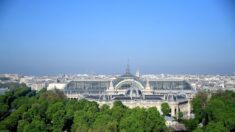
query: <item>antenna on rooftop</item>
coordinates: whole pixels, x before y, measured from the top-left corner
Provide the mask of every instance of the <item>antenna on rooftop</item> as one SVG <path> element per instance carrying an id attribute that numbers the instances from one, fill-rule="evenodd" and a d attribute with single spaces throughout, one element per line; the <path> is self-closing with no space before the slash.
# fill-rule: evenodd
<path id="1" fill-rule="evenodd" d="M 130 74 L 130 69 L 129 62 L 129 58 L 128 61 L 126 69 L 126 74 Z"/>

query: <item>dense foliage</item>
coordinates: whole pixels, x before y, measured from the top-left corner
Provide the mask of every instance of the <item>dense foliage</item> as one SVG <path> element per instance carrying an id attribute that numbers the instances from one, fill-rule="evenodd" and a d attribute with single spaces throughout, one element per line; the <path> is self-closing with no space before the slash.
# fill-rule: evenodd
<path id="1" fill-rule="evenodd" d="M 185 120 L 183 121 L 186 125 L 189 130 L 193 130 L 199 132 L 203 131 L 210 132 L 221 132 L 221 131 L 225 132 L 230 131 L 234 131 L 235 129 L 235 93 L 230 91 L 224 91 L 226 92 L 218 91 L 217 93 L 211 94 L 203 92 L 198 93 L 196 97 L 192 100 L 193 110 L 195 114 L 195 118 L 190 120 Z"/>
<path id="2" fill-rule="evenodd" d="M 53 91 L 47 91 L 43 90 L 38 93 L 33 95 L 31 90 L 26 87 L 25 88 L 15 89 L 8 92 L 4 95 L 0 97 L 1 109 L 1 113 L 0 130 L 5 131 L 12 131 L 27 132 L 32 131 L 36 132 L 51 131 L 101 131 L 99 132 L 108 131 L 125 131 L 129 132 L 138 131 L 144 131 L 148 132 L 153 131 L 166 131 L 165 121 L 156 108 L 143 109 L 141 108 L 130 109 L 125 106 L 119 101 L 115 102 L 112 108 L 106 105 L 99 107 L 97 103 L 88 101 L 83 99 L 78 101 L 76 100 L 70 100 L 66 99 L 63 93 L 57 90 Z"/>
<path id="3" fill-rule="evenodd" d="M 125 106 L 119 101 L 115 102 L 111 108 L 107 105 L 100 106 L 95 102 L 88 101 L 84 99 L 78 101 L 76 100 L 68 100 L 61 91 L 56 90 L 52 91 L 41 90 L 37 94 L 24 85 L 16 84 L 11 85 L 11 90 L 0 96 L 0 131 L 12 131 L 27 132 L 32 131 L 36 132 L 53 131 L 101 131 L 99 132 L 108 131 L 124 131 L 128 132 L 139 131 L 144 131 L 148 132 L 153 131 L 166 131 L 171 130 L 166 128 L 164 120 L 156 108 L 143 109 L 138 107 L 133 109 L 130 109 Z M 181 119 L 183 115 L 182 113 L 178 113 L 178 120 L 186 125 L 187 129 L 191 131 L 201 132 L 205 131 L 212 132 L 223 131 L 223 132 L 235 130 L 235 93 L 227 91 L 225 92 L 219 92 L 214 94 L 210 94 L 203 92 L 198 93 L 196 97 L 192 100 L 193 112 L 195 115 L 194 119 L 187 120 Z M 162 110 L 164 115 L 169 115 L 170 111 L 169 105 L 166 103 L 162 103 Z"/>
<path id="4" fill-rule="evenodd" d="M 162 103 L 161 106 L 161 110 L 164 116 L 165 116 L 169 115 L 171 111 L 170 108 L 169 104 L 165 102 L 166 103 Z"/>

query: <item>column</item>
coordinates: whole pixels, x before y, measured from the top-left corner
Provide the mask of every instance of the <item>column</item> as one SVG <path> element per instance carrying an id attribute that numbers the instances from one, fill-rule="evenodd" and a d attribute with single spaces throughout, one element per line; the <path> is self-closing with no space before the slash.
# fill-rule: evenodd
<path id="1" fill-rule="evenodd" d="M 188 100 L 188 120 L 190 118 L 191 112 L 191 102 L 190 104 L 191 100 L 189 98 Z"/>
<path id="2" fill-rule="evenodd" d="M 175 107 L 173 105 L 171 108 L 171 115 L 172 117 L 175 116 Z"/>

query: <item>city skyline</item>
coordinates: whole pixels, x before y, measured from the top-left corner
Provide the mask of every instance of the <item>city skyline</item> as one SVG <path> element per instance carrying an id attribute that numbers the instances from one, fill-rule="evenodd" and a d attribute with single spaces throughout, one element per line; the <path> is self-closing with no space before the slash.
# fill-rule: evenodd
<path id="1" fill-rule="evenodd" d="M 143 74 L 159 74 L 163 73 L 168 74 L 231 74 L 235 72 L 235 16 L 232 2 L 216 1 L 169 1 L 150 1 L 146 2 L 136 1 L 119 1 L 115 2 L 103 1 L 94 1 L 90 2 L 84 1 L 42 1 L 38 2 L 25 0 L 16 2 L 4 1 L 0 3 L 0 51 L 2 55 L 0 57 L 0 73 L 15 73 L 29 75 L 64 74 L 80 73 L 111 74 L 122 74 L 129 58 L 132 73 L 139 69 Z"/>
<path id="2" fill-rule="evenodd" d="M 137 131 L 143 132 L 187 131 L 194 132 L 235 131 L 235 0 L 229 0 L 109 0 L 0 0 L 0 131 L 46 132 L 57 131 L 65 132 L 90 131 L 108 131 L 117 132 L 128 131 L 133 132 Z"/>

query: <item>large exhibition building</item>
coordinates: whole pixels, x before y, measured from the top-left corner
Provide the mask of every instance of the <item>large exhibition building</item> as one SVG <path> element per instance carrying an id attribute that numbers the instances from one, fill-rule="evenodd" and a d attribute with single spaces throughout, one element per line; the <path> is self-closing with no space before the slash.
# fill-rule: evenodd
<path id="1" fill-rule="evenodd" d="M 191 109 L 190 105 L 190 101 L 195 94 L 195 89 L 191 87 L 189 83 L 183 80 L 150 80 L 135 76 L 131 74 L 129 70 L 129 66 L 128 66 L 125 74 L 114 79 L 99 80 L 95 79 L 79 80 L 69 82 L 63 89 L 66 96 L 71 99 L 80 99 L 84 98 L 88 100 L 95 101 L 101 105 L 106 104 L 112 106 L 113 102 L 117 100 L 122 101 L 123 104 L 131 108 L 139 106 L 140 107 L 146 107 L 144 108 L 152 107 L 156 107 L 161 113 L 161 105 L 163 102 L 167 102 L 171 109 L 171 115 L 177 117 L 179 111 L 183 112 L 185 118 L 189 118 L 190 116 Z"/>

